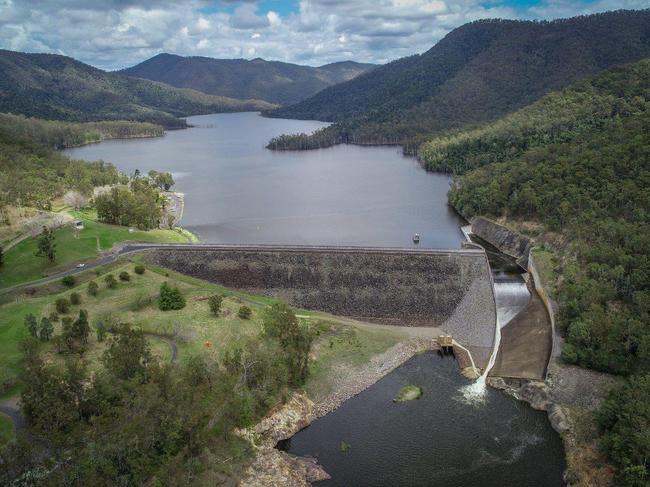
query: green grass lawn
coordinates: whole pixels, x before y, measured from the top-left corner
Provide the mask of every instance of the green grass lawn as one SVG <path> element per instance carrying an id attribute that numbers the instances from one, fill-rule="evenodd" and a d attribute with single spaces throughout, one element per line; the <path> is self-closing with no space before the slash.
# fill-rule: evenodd
<path id="1" fill-rule="evenodd" d="M 151 243 L 186 243 L 192 241 L 190 233 L 179 230 L 167 230 L 135 231 L 130 233 L 128 228 L 100 223 L 94 220 L 94 213 L 73 212 L 74 217 L 83 220 L 85 228 L 80 232 L 79 238 L 75 238 L 71 226 L 66 226 L 55 231 L 56 250 L 56 262 L 50 266 L 45 258 L 36 256 L 37 246 L 37 238 L 30 238 L 21 242 L 6 252 L 4 265 L 0 270 L 0 287 L 8 287 L 38 279 L 65 269 L 76 263 L 91 260 L 97 257 L 99 251 L 108 251 L 114 244 L 126 241 L 135 241 Z"/>
<path id="2" fill-rule="evenodd" d="M 8 441 L 13 437 L 15 433 L 13 424 L 11 420 L 4 414 L 0 413 L 0 446 L 4 445 Z"/>
<path id="3" fill-rule="evenodd" d="M 82 303 L 72 307 L 67 316 L 76 317 L 80 308 L 88 311 L 92 332 L 84 357 L 92 368 L 98 364 L 106 343 L 98 343 L 94 332 L 97 321 L 129 322 L 149 333 L 171 337 L 177 344 L 179 361 L 194 353 L 208 354 L 218 359 L 224 350 L 242 343 L 250 337 L 258 335 L 261 330 L 263 308 L 271 302 L 271 298 L 230 290 L 208 282 L 182 275 L 166 269 L 148 265 L 144 275 L 134 274 L 134 262 L 124 260 L 117 263 L 110 272 L 117 278 L 122 271 L 127 271 L 132 279 L 127 282 L 120 281 L 116 289 L 107 288 L 104 281 L 105 273 L 94 278 L 100 288 L 98 296 L 89 296 L 86 291 L 87 283 L 81 284 L 70 290 L 34 298 L 22 298 L 0 306 L 0 385 L 15 382 L 21 366 L 20 341 L 28 335 L 23 320 L 29 311 L 39 318 L 53 312 L 56 299 L 76 292 L 81 295 Z M 330 372 L 340 366 L 351 367 L 359 365 L 403 339 L 404 335 L 396 331 L 358 328 L 321 313 L 298 310 L 297 315 L 317 331 L 312 355 L 311 376 L 307 385 L 308 392 L 319 397 L 329 392 L 336 384 Z M 176 311 L 159 311 L 156 299 L 162 282 L 178 287 L 186 299 L 186 307 Z M 159 337 L 148 336 L 153 352 L 162 360 L 169 360 L 171 355 L 169 345 Z M 210 313 L 207 298 L 216 293 L 223 295 L 222 309 L 218 318 Z M 63 360 L 50 343 L 43 343 L 43 352 L 49 361 Z M 239 319 L 237 313 L 243 303 L 252 309 L 251 320 Z M 3 397 L 14 395 L 17 391 L 17 385 L 4 390 Z M 61 332 L 59 320 L 55 325 L 55 336 Z M 136 301 L 145 302 L 150 298 L 150 304 L 136 306 Z"/>

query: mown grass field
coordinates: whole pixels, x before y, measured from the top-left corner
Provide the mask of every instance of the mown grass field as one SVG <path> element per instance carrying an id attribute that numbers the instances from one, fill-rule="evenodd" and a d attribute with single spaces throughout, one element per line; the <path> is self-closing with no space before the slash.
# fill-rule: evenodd
<path id="1" fill-rule="evenodd" d="M 72 306 L 67 316 L 75 318 L 81 309 L 87 310 L 92 331 L 84 356 L 92 370 L 98 363 L 107 342 L 98 343 L 94 329 L 98 322 L 128 322 L 146 332 L 153 351 L 163 361 L 171 358 L 169 339 L 177 345 L 179 362 L 193 354 L 207 354 L 219 360 L 223 351 L 258 335 L 262 328 L 262 310 L 273 300 L 267 297 L 235 291 L 151 265 L 142 276 L 134 272 L 134 262 L 124 260 L 111 267 L 110 272 L 100 271 L 94 278 L 100 289 L 96 297 L 88 295 L 86 282 L 66 291 L 34 298 L 23 297 L 0 306 L 0 385 L 9 384 L 2 392 L 3 397 L 15 395 L 20 388 L 16 381 L 21 365 L 20 341 L 29 335 L 23 323 L 25 315 L 31 312 L 39 319 L 55 310 L 55 300 L 75 292 L 81 295 L 81 305 Z M 322 397 L 335 387 L 330 371 L 338 367 L 353 367 L 367 361 L 374 355 L 382 352 L 404 338 L 399 331 L 362 329 L 327 315 L 297 309 L 298 316 L 316 332 L 310 368 L 311 375 L 305 389 L 315 397 Z M 156 304 L 160 286 L 164 281 L 179 288 L 186 299 L 186 307 L 176 311 L 161 311 Z M 129 282 L 118 281 L 117 289 L 109 289 L 103 280 L 109 272 L 117 279 L 121 271 L 127 271 L 131 278 Z M 207 299 L 214 294 L 221 294 L 224 298 L 219 317 L 210 312 Z M 45 355 L 51 361 L 63 360 L 50 343 L 42 343 Z M 237 313 L 242 304 L 252 308 L 252 316 L 247 321 L 238 317 Z M 61 334 L 60 320 L 55 326 L 55 335 Z"/>
<path id="2" fill-rule="evenodd" d="M 56 251 L 56 261 L 50 265 L 45 258 L 36 256 L 38 237 L 26 239 L 5 252 L 5 263 L 0 270 L 0 288 L 12 286 L 38 279 L 63 270 L 75 264 L 93 259 L 102 251 L 108 251 L 114 244 L 127 241 L 135 241 L 151 243 L 186 243 L 192 241 L 192 235 L 180 230 L 167 230 L 159 229 L 147 231 L 137 231 L 129 232 L 129 228 L 96 222 L 94 212 L 72 212 L 74 217 L 83 221 L 84 228 L 76 239 L 71 225 L 65 226 L 55 231 Z"/>

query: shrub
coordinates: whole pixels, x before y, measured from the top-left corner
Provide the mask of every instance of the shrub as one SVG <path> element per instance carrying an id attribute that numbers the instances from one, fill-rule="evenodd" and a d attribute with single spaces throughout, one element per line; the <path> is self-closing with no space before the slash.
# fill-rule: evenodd
<path id="1" fill-rule="evenodd" d="M 75 280 L 74 276 L 70 275 L 66 275 L 68 276 L 64 276 L 61 281 L 63 285 L 70 288 L 74 286 L 75 284 Z"/>
<path id="2" fill-rule="evenodd" d="M 79 305 L 81 302 L 81 297 L 79 293 L 74 292 L 70 294 L 70 303 L 73 305 Z"/>
<path id="3" fill-rule="evenodd" d="M 103 321 L 99 321 L 96 325 L 96 333 L 97 341 L 99 342 L 103 342 L 106 336 L 107 330 L 106 326 Z"/>
<path id="4" fill-rule="evenodd" d="M 56 311 L 61 314 L 67 314 L 70 308 L 70 302 L 65 298 L 60 298 L 56 300 L 55 305 Z"/>
<path id="5" fill-rule="evenodd" d="M 213 295 L 209 297 L 208 302 L 210 310 L 215 316 L 218 316 L 220 311 L 223 299 L 224 298 L 220 295 Z"/>
<path id="6" fill-rule="evenodd" d="M 145 273 L 145 266 L 140 264 L 139 264 L 134 267 L 134 272 L 139 275 L 141 275 Z"/>
<path id="7" fill-rule="evenodd" d="M 50 321 L 54 323 L 59 321 L 59 315 L 56 311 L 52 311 L 49 315 L 48 317 Z"/>
<path id="8" fill-rule="evenodd" d="M 120 280 L 126 282 L 130 281 L 130 274 L 126 271 L 122 271 L 121 273 L 120 271 L 119 278 Z"/>
<path id="9" fill-rule="evenodd" d="M 238 315 L 239 318 L 247 320 L 251 318 L 252 313 L 252 309 L 247 306 L 244 305 L 239 308 Z"/>
<path id="10" fill-rule="evenodd" d="M 116 288 L 118 283 L 113 275 L 114 274 L 108 274 L 104 279 L 106 284 L 109 289 L 114 289 Z"/>
<path id="11" fill-rule="evenodd" d="M 97 296 L 99 288 L 99 287 L 95 281 L 90 281 L 87 286 L 87 293 L 92 296 Z"/>
<path id="12" fill-rule="evenodd" d="M 164 311 L 171 310 L 178 310 L 184 308 L 186 304 L 185 299 L 177 287 L 170 287 L 166 281 L 161 286 L 159 300 L 158 299 L 159 309 Z"/>

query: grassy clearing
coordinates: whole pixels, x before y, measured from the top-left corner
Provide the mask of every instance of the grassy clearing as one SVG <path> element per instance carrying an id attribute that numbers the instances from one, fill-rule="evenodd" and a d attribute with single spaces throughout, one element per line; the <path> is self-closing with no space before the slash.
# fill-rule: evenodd
<path id="1" fill-rule="evenodd" d="M 14 436 L 15 432 L 13 424 L 11 420 L 4 414 L 0 413 L 0 446 L 4 445 L 8 441 Z"/>
<path id="2" fill-rule="evenodd" d="M 119 281 L 117 289 L 108 289 L 103 279 L 109 272 L 98 275 L 88 272 L 100 288 L 97 296 L 88 296 L 86 282 L 68 290 L 30 298 L 23 297 L 0 306 L 0 382 L 9 384 L 3 395 L 9 396 L 17 392 L 15 381 L 21 367 L 19 342 L 28 335 L 24 323 L 24 316 L 30 312 L 39 317 L 49 315 L 55 308 L 55 300 L 75 292 L 81 295 L 82 304 L 72 307 L 67 316 L 76 317 L 80 308 L 88 311 L 92 332 L 84 357 L 93 369 L 98 363 L 106 344 L 97 342 L 94 330 L 98 322 L 129 322 L 148 333 L 170 338 L 177 344 L 179 361 L 195 353 L 207 354 L 217 358 L 226 350 L 258 335 L 262 326 L 262 309 L 274 300 L 267 297 L 232 290 L 162 268 L 148 265 L 144 275 L 136 275 L 134 268 L 139 259 L 132 261 L 119 261 L 108 270 L 117 278 L 122 271 L 129 272 L 131 280 L 127 282 Z M 405 338 L 401 332 L 383 329 L 375 330 L 355 327 L 319 313 L 297 310 L 298 316 L 314 328 L 317 334 L 312 353 L 311 375 L 306 385 L 307 392 L 314 398 L 323 397 L 336 387 L 336 372 L 341 367 L 354 367 L 365 363 L 373 356 L 383 351 Z M 178 287 L 186 298 L 187 307 L 176 311 L 160 311 L 156 299 L 162 282 Z M 153 352 L 163 360 L 168 360 L 172 357 L 169 344 L 159 337 L 148 336 Z M 207 298 L 214 293 L 224 295 L 220 316 L 210 314 Z M 56 353 L 51 344 L 43 344 L 45 356 L 55 362 L 63 357 Z M 247 321 L 238 317 L 236 312 L 244 304 L 252 309 L 252 316 Z M 55 324 L 55 336 L 61 333 L 61 321 Z"/>
<path id="3" fill-rule="evenodd" d="M 129 232 L 129 228 L 100 223 L 94 220 L 94 212 L 73 212 L 74 217 L 83 221 L 85 227 L 80 233 L 79 238 L 75 238 L 72 226 L 66 226 L 55 231 L 56 247 L 57 251 L 55 264 L 50 265 L 45 258 L 36 256 L 37 246 L 37 238 L 30 238 L 21 242 L 6 252 L 4 265 L 0 271 L 0 287 L 8 287 L 38 279 L 63 270 L 74 264 L 96 258 L 99 252 L 109 250 L 114 244 L 126 241 L 134 241 L 154 243 L 185 243 L 192 241 L 185 230 L 163 230 L 137 231 Z"/>

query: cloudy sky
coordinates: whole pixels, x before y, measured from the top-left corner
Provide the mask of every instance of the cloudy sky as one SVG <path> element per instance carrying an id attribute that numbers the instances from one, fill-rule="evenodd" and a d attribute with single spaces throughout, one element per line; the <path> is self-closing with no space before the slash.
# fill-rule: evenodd
<path id="1" fill-rule="evenodd" d="M 472 20 L 491 17 L 508 18 L 549 19 L 623 8 L 650 8 L 650 0 L 300 0 L 40 0 L 0 0 L 0 48 L 32 52 L 48 52 L 64 54 L 105 69 L 116 69 L 129 66 L 162 52 L 223 58 L 261 58 L 313 65 L 348 59 L 379 63 L 426 50 L 453 28 Z"/>

